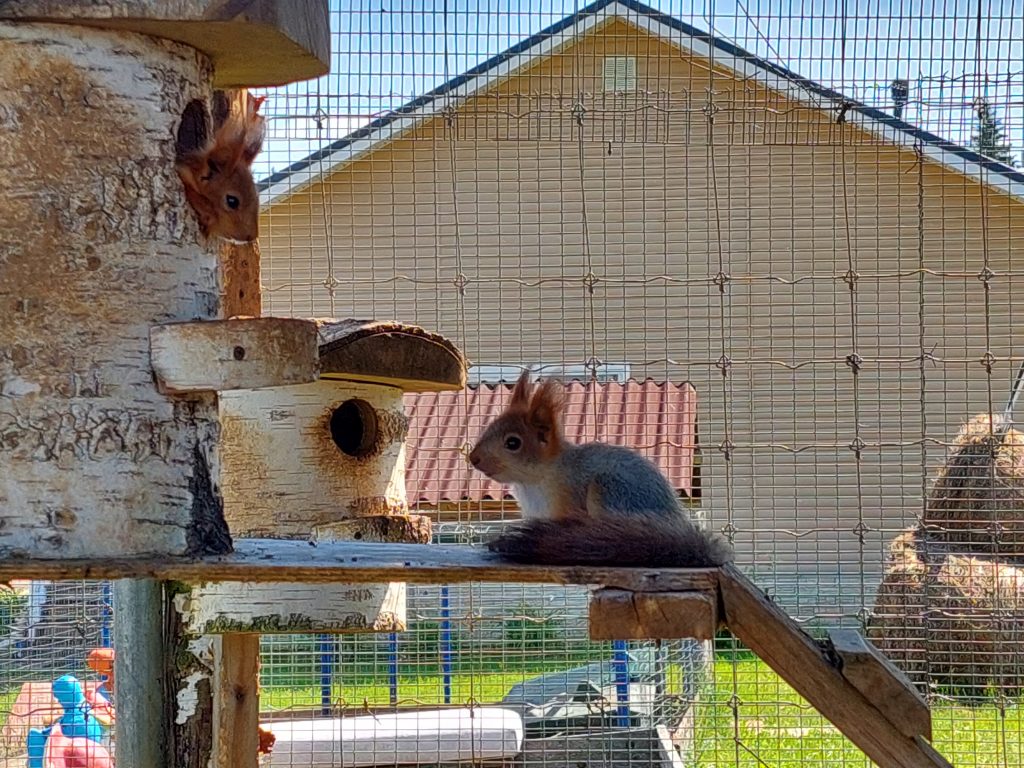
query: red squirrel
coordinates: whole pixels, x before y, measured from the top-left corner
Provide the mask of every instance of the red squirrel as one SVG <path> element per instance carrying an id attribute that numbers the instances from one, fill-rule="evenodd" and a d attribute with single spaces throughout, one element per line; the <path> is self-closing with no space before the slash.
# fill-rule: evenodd
<path id="1" fill-rule="evenodd" d="M 266 119 L 257 112 L 265 97 L 256 98 L 247 92 L 244 109 L 231 109 L 231 96 L 218 92 L 215 97 L 213 134 L 207 139 L 205 129 L 196 132 L 200 144 L 196 148 L 180 153 L 176 163 L 176 169 L 184 185 L 186 197 L 197 216 L 202 234 L 239 242 L 253 242 L 258 236 L 259 196 L 250 166 L 262 147 Z"/>
<path id="2" fill-rule="evenodd" d="M 723 537 L 700 529 L 683 508 L 669 481 L 652 462 L 630 448 L 599 443 L 573 444 L 565 440 L 563 425 L 565 402 L 563 385 L 550 379 L 532 388 L 528 370 L 516 382 L 508 408 L 487 426 L 468 457 L 475 468 L 494 480 L 510 484 L 525 519 L 508 526 L 488 547 L 508 560 L 556 565 L 599 565 L 669 567 L 715 567 L 732 560 L 732 548 Z"/>

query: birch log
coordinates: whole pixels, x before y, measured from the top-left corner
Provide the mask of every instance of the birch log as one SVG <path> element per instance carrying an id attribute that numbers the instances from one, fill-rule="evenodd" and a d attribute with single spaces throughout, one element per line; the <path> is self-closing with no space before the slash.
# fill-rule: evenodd
<path id="1" fill-rule="evenodd" d="M 174 168 L 174 137 L 180 115 L 189 99 L 209 99 L 211 70 L 207 58 L 188 46 L 141 35 L 58 24 L 20 23 L 0 25 L 0 211 L 0 289 L 4 319 L 0 326 L 0 544 L 0 557 L 73 558 L 222 552 L 231 549 L 216 479 L 217 406 L 214 393 L 172 399 L 156 391 L 149 363 L 149 330 L 155 324 L 219 317 L 218 250 L 198 244 L 197 229 Z"/>

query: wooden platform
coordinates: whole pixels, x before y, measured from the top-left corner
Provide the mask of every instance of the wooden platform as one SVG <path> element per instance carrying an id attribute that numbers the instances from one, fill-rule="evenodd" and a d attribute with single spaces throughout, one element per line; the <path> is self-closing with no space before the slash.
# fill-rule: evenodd
<path id="1" fill-rule="evenodd" d="M 338 583 L 384 583 L 399 577 L 405 583 L 496 582 L 540 583 L 613 587 L 644 592 L 661 592 L 715 589 L 717 570 L 554 567 L 510 564 L 483 549 L 458 545 L 385 544 L 360 542 L 323 542 L 315 544 L 296 540 L 241 539 L 234 541 L 234 553 L 198 558 L 142 558 L 95 560 L 30 560 L 0 555 L 0 581 L 12 579 L 82 579 L 153 578 L 197 583 L 211 581 Z"/>
<path id="2" fill-rule="evenodd" d="M 596 588 L 591 604 L 591 627 L 601 639 L 682 636 L 710 637 L 723 624 L 877 764 L 894 768 L 952 768 L 929 743 L 931 725 L 926 703 L 907 681 L 865 639 L 835 632 L 830 640 L 817 642 L 737 569 L 665 569 L 537 566 L 508 564 L 481 548 L 444 545 L 238 540 L 232 554 L 192 559 L 169 560 L 165 558 L 97 561 L 31 561 L 8 557 L 0 563 L 0 579 L 150 578 L 197 583 L 224 581 L 332 583 L 386 583 L 398 578 L 411 583 L 496 582 L 578 585 Z"/>

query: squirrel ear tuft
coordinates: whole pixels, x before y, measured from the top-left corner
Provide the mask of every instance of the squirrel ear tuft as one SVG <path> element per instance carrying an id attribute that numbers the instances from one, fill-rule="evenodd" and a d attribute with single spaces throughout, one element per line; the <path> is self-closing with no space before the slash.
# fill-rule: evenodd
<path id="1" fill-rule="evenodd" d="M 530 400 L 528 413 L 531 426 L 538 430 L 540 438 L 545 442 L 556 440 L 560 437 L 562 428 L 561 423 L 565 405 L 565 396 L 563 384 L 553 379 L 547 379 L 536 388 Z"/>
<path id="2" fill-rule="evenodd" d="M 514 386 L 508 408 L 510 410 L 519 410 L 524 411 L 528 410 L 532 388 L 531 383 L 531 370 L 525 369 Z"/>

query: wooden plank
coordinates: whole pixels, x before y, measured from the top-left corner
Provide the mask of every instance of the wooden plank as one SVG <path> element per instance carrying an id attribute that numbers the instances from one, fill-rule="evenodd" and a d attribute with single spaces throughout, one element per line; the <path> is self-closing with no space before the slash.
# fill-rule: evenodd
<path id="1" fill-rule="evenodd" d="M 720 569 L 719 578 L 726 623 L 733 634 L 753 651 L 826 718 L 878 765 L 888 768 L 953 768 L 926 740 L 905 736 L 855 688 L 830 661 L 822 648 L 787 615 L 732 565 Z"/>
<path id="2" fill-rule="evenodd" d="M 841 660 L 841 674 L 848 680 L 907 737 L 923 736 L 929 740 L 933 737 L 930 710 L 926 701 L 909 679 L 872 644 L 855 629 L 835 629 L 828 632 L 833 649 Z"/>
<path id="3" fill-rule="evenodd" d="M 412 583 L 497 582 L 608 586 L 635 591 L 669 592 L 706 591 L 716 588 L 717 569 L 666 569 L 527 565 L 508 563 L 481 547 L 456 545 L 390 544 L 355 542 L 329 542 L 317 544 L 301 541 L 263 539 L 237 539 L 232 554 L 194 558 L 153 558 L 72 560 L 33 560 L 13 557 L 0 551 L 0 579 L 23 578 L 53 579 L 154 577 L 197 583 L 212 581 L 242 581 L 378 583 L 390 581 L 399 572 L 403 581 Z"/>
<path id="4" fill-rule="evenodd" d="M 214 85 L 221 88 L 277 86 L 325 75 L 329 70 L 330 46 L 328 7 L 326 0 L 233 0 L 229 3 L 222 0 L 86 0 L 0 0 L 0 20 L 49 21 L 133 32 L 177 41 L 203 52 L 212 59 L 214 66 Z"/>
<path id="5" fill-rule="evenodd" d="M 318 368 L 316 325 L 312 322 L 291 318 L 248 318 L 240 319 L 174 323 L 152 327 L 150 331 L 152 366 L 160 390 L 165 393 L 173 393 L 254 389 L 309 383 L 317 380 Z"/>
<path id="6" fill-rule="evenodd" d="M 214 639 L 214 675 L 213 720 L 214 724 L 213 765 L 217 768 L 256 768 L 258 758 L 259 694 L 258 690 L 259 658 L 259 634 L 227 634 Z"/>
<path id="7" fill-rule="evenodd" d="M 113 625 L 113 645 L 121 651 L 115 654 L 114 692 L 120 717 L 116 725 L 118 765 L 126 766 L 148 766 L 152 768 L 170 768 L 171 764 L 167 759 L 164 701 L 164 672 L 165 668 L 163 628 L 163 586 L 158 580 L 117 580 L 113 585 L 113 599 L 116 606 Z"/>
<path id="8" fill-rule="evenodd" d="M 591 592 L 589 604 L 589 631 L 592 640 L 694 639 L 707 640 L 714 638 L 717 628 L 717 590 L 710 592 L 677 592 L 647 593 L 605 588 Z"/>

